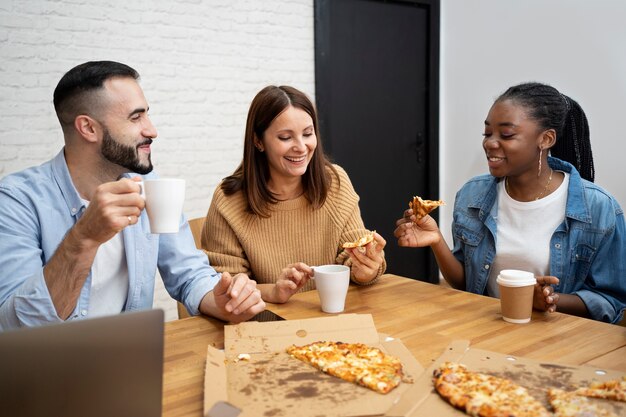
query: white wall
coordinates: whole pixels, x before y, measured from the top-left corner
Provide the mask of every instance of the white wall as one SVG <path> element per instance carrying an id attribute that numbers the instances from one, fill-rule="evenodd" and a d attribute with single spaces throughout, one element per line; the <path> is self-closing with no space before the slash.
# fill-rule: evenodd
<path id="1" fill-rule="evenodd" d="M 92 2 L 87 0 L 1 0 L 0 5 L 0 177 L 54 157 L 64 143 L 52 104 L 52 93 L 61 76 L 73 66 L 88 60 L 114 60 L 126 63 L 138 70 L 142 78 L 141 83 L 151 108 L 150 113 L 159 135 L 153 146 L 153 160 L 159 175 L 186 178 L 187 184 L 186 213 L 191 217 L 205 216 L 213 191 L 220 179 L 233 172 L 241 159 L 244 128 L 248 106 L 257 91 L 269 84 L 290 84 L 314 96 L 313 0 L 153 0 Z"/>
<path id="2" fill-rule="evenodd" d="M 441 64 L 441 196 L 449 203 L 441 212 L 441 228 L 451 246 L 450 224 L 455 193 L 468 178 L 488 171 L 481 144 L 484 120 L 494 99 L 509 86 L 526 81 L 538 81 L 550 84 L 579 102 L 586 113 L 589 120 L 597 183 L 614 195 L 623 209 L 626 203 L 626 132 L 623 128 L 626 104 L 626 4 L 623 0 L 441 0 L 441 7 Z"/>

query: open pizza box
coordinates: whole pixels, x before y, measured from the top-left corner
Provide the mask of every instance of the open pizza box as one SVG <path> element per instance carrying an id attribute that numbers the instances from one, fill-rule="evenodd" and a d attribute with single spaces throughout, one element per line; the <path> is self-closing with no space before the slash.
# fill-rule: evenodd
<path id="1" fill-rule="evenodd" d="M 465 416 L 464 412 L 456 409 L 440 397 L 434 389 L 432 381 L 433 370 L 446 361 L 463 363 L 470 371 L 480 372 L 511 380 L 520 385 L 526 387 L 531 395 L 539 401 L 550 411 L 552 410 L 548 403 L 547 392 L 548 388 L 558 388 L 568 391 L 581 386 L 585 386 L 594 381 L 603 381 L 621 379 L 626 373 L 612 370 L 584 366 L 550 363 L 478 349 L 470 348 L 468 341 L 461 340 L 452 342 L 439 358 L 422 374 L 408 390 L 404 397 L 388 411 L 388 415 L 413 417 L 422 416 Z M 620 416 L 626 416 L 626 403 L 590 398 L 590 400 Z"/>
<path id="2" fill-rule="evenodd" d="M 293 344 L 303 345 L 319 341 L 339 341 L 347 343 L 362 343 L 379 348 L 401 360 L 406 379 L 416 380 L 423 372 L 423 368 L 399 340 L 386 337 L 377 333 L 371 314 L 347 314 L 330 317 L 270 322 L 250 322 L 225 326 L 225 348 L 223 352 L 208 345 L 204 392 L 204 417 L 285 416 L 382 416 L 396 403 L 402 399 L 412 384 L 404 382 L 387 394 L 380 394 L 369 389 L 325 374 L 311 366 L 287 354 L 286 349 Z M 249 359 L 239 359 L 240 354 L 249 354 Z"/>

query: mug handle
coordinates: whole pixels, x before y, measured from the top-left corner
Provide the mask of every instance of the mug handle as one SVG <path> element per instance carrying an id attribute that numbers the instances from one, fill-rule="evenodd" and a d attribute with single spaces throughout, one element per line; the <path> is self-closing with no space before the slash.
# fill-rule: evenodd
<path id="1" fill-rule="evenodd" d="M 139 193 L 141 197 L 145 200 L 146 198 L 145 194 L 145 190 L 144 181 L 140 181 L 136 183 L 138 184 L 140 188 L 140 192 Z"/>

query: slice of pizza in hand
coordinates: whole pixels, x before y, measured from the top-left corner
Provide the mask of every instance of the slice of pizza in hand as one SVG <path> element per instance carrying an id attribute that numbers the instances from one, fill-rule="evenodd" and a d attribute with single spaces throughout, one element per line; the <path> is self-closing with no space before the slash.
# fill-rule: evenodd
<path id="1" fill-rule="evenodd" d="M 555 412 L 555 417 L 617 417 L 617 415 L 610 411 L 590 402 L 586 397 L 577 395 L 576 391 L 567 392 L 559 389 L 552 388 L 548 392 L 549 401 Z"/>
<path id="2" fill-rule="evenodd" d="M 620 380 L 613 380 L 602 382 L 593 382 L 587 387 L 583 387 L 576 390 L 576 394 L 584 396 L 605 399 L 626 402 L 626 375 Z"/>
<path id="3" fill-rule="evenodd" d="M 362 247 L 366 245 L 374 240 L 374 235 L 377 231 L 371 231 L 373 232 L 368 232 L 363 236 L 359 239 L 353 242 L 346 242 L 341 246 L 344 248 L 353 248 Z"/>
<path id="4" fill-rule="evenodd" d="M 399 359 L 385 353 L 379 349 L 360 343 L 348 343 L 325 341 L 321 341 L 302 346 L 293 345 L 287 349 L 287 353 L 327 374 L 368 388 L 382 394 L 386 394 L 398 386 L 403 379 L 402 365 Z"/>
<path id="5" fill-rule="evenodd" d="M 458 363 L 446 362 L 433 371 L 433 383 L 438 394 L 453 406 L 472 416 L 486 417 L 501 416 L 530 417 L 547 417 L 551 416 L 547 409 L 538 401 L 530 395 L 526 389 L 510 380 L 482 373 L 469 371 L 464 365 Z"/>
<path id="6" fill-rule="evenodd" d="M 409 208 L 413 210 L 413 213 L 416 217 L 416 221 L 420 220 L 438 207 L 446 203 L 442 200 L 424 200 L 418 196 L 414 196 L 412 201 L 409 202 Z"/>

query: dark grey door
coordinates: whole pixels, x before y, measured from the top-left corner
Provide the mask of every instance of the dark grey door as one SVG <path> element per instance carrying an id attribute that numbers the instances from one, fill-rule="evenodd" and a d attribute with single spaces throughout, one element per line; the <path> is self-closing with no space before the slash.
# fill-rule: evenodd
<path id="1" fill-rule="evenodd" d="M 438 199 L 438 82 L 439 60 L 439 2 L 433 1 L 320 0 L 315 1 L 316 82 L 316 99 L 320 117 L 320 133 L 326 149 L 334 161 L 346 169 L 361 200 L 360 205 L 366 228 L 377 230 L 388 242 L 386 249 L 388 272 L 433 282 L 437 282 L 438 270 L 429 249 L 408 249 L 398 247 L 393 234 L 396 219 L 402 215 L 413 195 L 419 195 L 427 199 Z"/>

